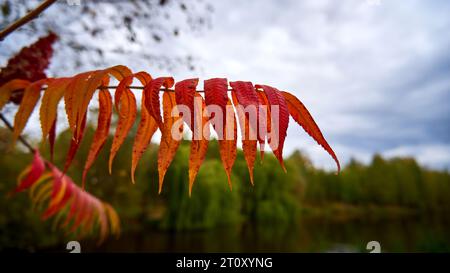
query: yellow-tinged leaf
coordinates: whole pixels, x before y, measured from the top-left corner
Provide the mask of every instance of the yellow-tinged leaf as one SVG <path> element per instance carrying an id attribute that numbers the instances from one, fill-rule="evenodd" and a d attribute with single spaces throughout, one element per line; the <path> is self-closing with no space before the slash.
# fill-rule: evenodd
<path id="1" fill-rule="evenodd" d="M 111 232 L 112 234 L 119 235 L 120 233 L 120 220 L 118 216 L 116 211 L 108 204 L 107 203 L 103 203 L 104 208 L 107 216 L 109 220 Z"/>
<path id="2" fill-rule="evenodd" d="M 53 195 L 50 201 L 48 206 L 51 207 L 55 206 L 56 205 L 61 201 L 65 194 L 67 185 L 65 179 L 61 179 L 61 185 L 56 189 L 54 194 L 51 195 Z"/>
<path id="3" fill-rule="evenodd" d="M 98 201 L 100 202 L 95 202 L 95 206 L 97 207 L 97 211 L 96 212 L 100 229 L 100 235 L 99 244 L 104 241 L 109 232 L 108 225 L 107 213 L 105 208 L 102 202 Z M 91 226 L 95 223 L 94 222 L 93 220 L 89 222 L 91 222 Z M 94 216 L 90 218 L 94 219 Z M 89 227 L 88 229 L 93 228 Z"/>
<path id="4" fill-rule="evenodd" d="M 30 192 L 29 195 L 32 202 L 33 203 L 38 203 L 39 201 L 42 197 L 45 192 L 50 191 L 53 186 L 52 183 L 44 183 L 49 181 L 52 177 L 52 174 L 49 172 L 44 175 L 30 188 Z"/>
<path id="5" fill-rule="evenodd" d="M 44 206 L 45 201 L 47 201 L 49 199 L 52 192 L 53 186 L 53 181 L 47 180 L 47 183 L 43 183 L 43 184 L 37 191 L 32 200 L 33 206 L 35 209 L 39 209 Z"/>

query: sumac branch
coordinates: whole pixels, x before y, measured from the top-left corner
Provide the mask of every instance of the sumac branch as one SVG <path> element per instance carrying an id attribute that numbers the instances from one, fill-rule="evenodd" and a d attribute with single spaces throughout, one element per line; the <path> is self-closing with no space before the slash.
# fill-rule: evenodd
<path id="1" fill-rule="evenodd" d="M 40 121 L 44 140 L 52 133 L 57 117 L 57 105 L 63 99 L 72 137 L 64 171 L 68 168 L 83 138 L 88 106 L 98 89 L 99 110 L 98 123 L 83 173 L 83 182 L 87 173 L 106 141 L 114 108 L 118 115 L 118 122 L 110 152 L 109 167 L 110 173 L 115 155 L 135 122 L 139 122 L 132 153 L 132 177 L 141 156 L 156 131 L 161 130 L 161 151 L 158 162 L 160 177 L 159 186 L 162 187 L 165 172 L 169 166 L 178 147 L 179 138 L 173 134 L 182 131 L 182 122 L 186 123 L 192 132 L 191 155 L 189 161 L 189 177 L 190 193 L 196 176 L 207 151 L 211 124 L 218 135 L 221 159 L 229 178 L 236 152 L 236 111 L 241 130 L 244 153 L 251 179 L 257 148 L 258 141 L 262 152 L 267 141 L 284 170 L 282 153 L 290 116 L 331 155 L 340 170 L 339 161 L 307 109 L 293 94 L 265 85 L 254 85 L 250 82 L 236 81 L 230 82 L 232 101 L 228 96 L 228 84 L 226 79 L 215 78 L 205 81 L 204 93 L 206 100 L 196 89 L 199 79 L 188 79 L 176 83 L 172 77 L 153 78 L 150 74 L 143 72 L 133 73 L 127 66 L 119 65 L 107 69 L 84 72 L 71 77 L 59 78 L 46 78 L 33 82 L 21 80 L 12 80 L 0 87 L 0 94 L 12 96 L 17 90 L 24 89 L 23 96 L 14 120 L 14 141 L 20 136 L 30 116 L 42 95 L 42 101 L 40 111 Z M 141 119 L 137 121 L 137 101 L 129 86 L 136 77 L 142 84 Z M 106 87 L 111 77 L 115 78 L 119 83 L 113 94 Z M 160 94 L 163 89 L 162 112 Z M 7 101 L 9 97 L 4 97 L 2 101 Z M 227 132 L 227 128 L 234 132 Z"/>

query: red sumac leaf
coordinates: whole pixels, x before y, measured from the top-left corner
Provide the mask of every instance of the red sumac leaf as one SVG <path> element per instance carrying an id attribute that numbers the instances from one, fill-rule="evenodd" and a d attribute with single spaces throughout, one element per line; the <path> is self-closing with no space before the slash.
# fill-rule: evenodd
<path id="1" fill-rule="evenodd" d="M 261 125 L 258 129 L 258 133 L 260 137 L 261 138 L 265 140 L 267 138 L 267 139 L 270 144 L 270 136 L 269 132 L 271 131 L 271 119 L 270 108 L 268 100 L 266 94 L 263 92 L 257 92 L 258 97 L 260 106 L 259 111 L 259 119 L 263 118 L 265 121 L 265 128 L 261 128 Z M 265 141 L 262 144 L 260 141 L 260 153 L 261 163 L 264 159 L 265 149 Z"/>
<path id="2" fill-rule="evenodd" d="M 278 89 L 265 85 L 256 85 L 256 88 L 262 88 L 268 100 L 271 114 L 273 113 L 272 108 L 277 105 L 279 113 L 277 117 L 271 117 L 271 140 L 269 144 L 272 149 L 274 154 L 277 158 L 281 165 L 284 171 L 286 171 L 283 161 L 283 157 L 282 157 L 284 142 L 287 134 L 287 130 L 289 122 L 289 112 L 287 104 L 282 94 Z"/>
<path id="3" fill-rule="evenodd" d="M 285 99 L 287 103 L 290 115 L 312 138 L 328 152 L 335 161 L 337 166 L 337 172 L 341 171 L 340 170 L 340 164 L 338 159 L 334 152 L 325 139 L 320 129 L 307 109 L 304 105 L 298 98 L 291 94 L 285 91 L 281 92 Z"/>
<path id="4" fill-rule="evenodd" d="M 8 61 L 7 66 L 0 69 L 0 86 L 11 80 L 16 79 L 28 80 L 32 82 L 46 78 L 45 71 L 50 63 L 50 59 L 53 53 L 52 45 L 57 38 L 55 34 L 51 32 L 46 36 L 41 38 L 30 46 L 22 48 L 20 52 L 10 59 Z M 21 101 L 21 96 L 22 92 L 15 92 L 10 100 L 17 104 Z"/>
<path id="5" fill-rule="evenodd" d="M 73 137 L 71 140 L 68 152 L 66 158 L 66 160 L 63 173 L 64 172 L 65 174 L 72 162 L 81 143 L 82 138 L 84 134 L 84 131 L 86 123 L 86 114 L 83 119 L 83 121 L 79 130 L 80 130 L 80 138 L 77 140 L 76 141 Z"/>
<path id="6" fill-rule="evenodd" d="M 174 83 L 174 79 L 171 77 L 161 77 L 159 78 L 153 79 L 150 83 L 145 86 L 144 90 L 146 98 L 145 105 L 149 114 L 154 118 L 158 125 L 158 127 L 162 132 L 163 123 L 161 115 L 160 104 L 160 100 L 159 93 L 162 86 L 166 88 L 172 87 Z"/>
<path id="7" fill-rule="evenodd" d="M 241 82 L 229 82 L 233 90 L 232 95 L 233 101 L 239 121 L 242 138 L 242 147 L 249 172 L 250 180 L 253 186 L 254 182 L 253 175 L 254 163 L 256 159 L 257 142 L 255 137 L 257 128 L 257 111 L 259 103 L 257 95 L 252 83 L 239 81 Z M 243 108 L 245 108 L 251 112 L 253 111 L 253 118 L 250 118 L 250 114 L 247 116 Z"/>
<path id="8" fill-rule="evenodd" d="M 219 107 L 222 111 L 222 125 L 218 128 L 214 127 L 214 128 L 219 136 L 219 139 L 221 139 L 223 135 L 222 129 L 226 124 L 226 107 L 229 100 L 227 93 L 228 88 L 227 79 L 223 78 L 211 78 L 213 79 L 205 80 L 204 82 L 205 102 L 207 107 L 211 105 L 215 105 Z M 211 113 L 211 118 L 214 118 L 215 113 Z"/>
<path id="9" fill-rule="evenodd" d="M 218 106 L 222 113 L 222 118 L 220 126 L 212 125 L 218 135 L 219 150 L 222 163 L 227 175 L 228 182 L 230 189 L 232 189 L 231 172 L 237 153 L 237 127 L 235 115 L 230 101 L 227 94 L 228 88 L 227 79 L 223 78 L 212 78 L 214 79 L 205 80 L 204 82 L 205 100 L 206 106 L 214 105 Z M 216 113 L 210 113 L 211 119 L 214 119 Z M 227 111 L 227 105 L 228 109 L 231 111 Z"/>
<path id="10" fill-rule="evenodd" d="M 184 122 L 187 123 L 189 128 L 193 131 L 194 123 L 194 99 L 196 92 L 196 87 L 198 83 L 198 79 L 197 78 L 193 79 L 188 79 L 175 83 L 175 96 L 177 105 L 185 105 L 190 111 L 190 116 L 185 116 L 182 112 Z"/>

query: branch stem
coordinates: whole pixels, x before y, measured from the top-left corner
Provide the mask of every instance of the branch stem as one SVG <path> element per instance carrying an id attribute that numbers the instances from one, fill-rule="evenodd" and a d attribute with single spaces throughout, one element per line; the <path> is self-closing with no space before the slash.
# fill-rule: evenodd
<path id="1" fill-rule="evenodd" d="M 97 89 L 115 89 L 119 86 L 101 86 Z M 144 89 L 144 86 L 128 86 L 129 89 L 133 89 L 142 90 Z M 173 92 L 176 91 L 172 88 L 166 89 L 168 88 L 161 88 L 160 91 L 164 91 Z M 196 90 L 196 92 L 204 93 L 204 90 Z M 232 89 L 230 88 L 226 90 L 228 91 L 232 91 Z"/>
<path id="2" fill-rule="evenodd" d="M 30 152 L 30 153 L 34 153 L 35 149 L 27 142 L 27 140 L 20 135 L 18 139 Z M 0 119 L 3 121 L 7 128 L 13 132 L 14 130 L 13 126 L 12 125 L 2 113 L 0 113 Z"/>
<path id="3" fill-rule="evenodd" d="M 20 18 L 16 21 L 11 24 L 4 29 L 0 31 L 0 41 L 1 41 L 8 35 L 35 18 L 51 5 L 55 3 L 58 0 L 45 0 L 39 5 L 24 16 Z"/>

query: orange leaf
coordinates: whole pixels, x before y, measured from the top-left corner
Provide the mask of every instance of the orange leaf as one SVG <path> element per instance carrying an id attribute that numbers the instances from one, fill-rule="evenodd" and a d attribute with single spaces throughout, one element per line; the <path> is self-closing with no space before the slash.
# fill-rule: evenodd
<path id="1" fill-rule="evenodd" d="M 152 78 L 147 72 L 141 71 L 123 79 L 122 81 L 126 82 L 126 86 L 131 84 L 132 83 L 134 78 L 136 78 L 145 86 L 151 82 Z M 116 89 L 114 96 L 115 109 L 118 111 L 120 99 L 125 89 L 126 88 L 122 88 L 120 89 Z"/>
<path id="2" fill-rule="evenodd" d="M 224 133 L 225 138 L 221 140 L 218 140 L 219 144 L 219 149 L 221 160 L 227 175 L 228 183 L 231 190 L 232 188 L 231 177 L 231 173 L 237 154 L 237 125 L 234 111 L 232 105 L 231 101 L 228 99 L 227 103 L 229 111 L 230 112 L 226 112 L 226 120 L 225 124 Z"/>
<path id="3" fill-rule="evenodd" d="M 228 87 L 227 80 L 223 78 L 215 78 L 213 79 L 205 80 L 204 83 L 205 98 L 206 106 L 215 105 L 221 109 L 222 113 L 222 118 L 220 126 L 213 125 L 213 127 L 217 133 L 219 138 L 219 150 L 222 163 L 227 175 L 228 182 L 230 189 L 232 189 L 231 176 L 231 172 L 237 153 L 237 126 L 234 111 L 231 102 L 228 97 L 227 92 Z M 215 113 L 211 113 L 211 119 L 214 118 Z M 227 112 L 227 105 L 229 110 Z"/>
<path id="4" fill-rule="evenodd" d="M 194 100 L 194 113 L 190 113 L 194 115 L 193 135 L 190 149 L 189 166 L 189 196 L 191 196 L 192 189 L 195 179 L 202 164 L 206 156 L 209 141 L 210 133 L 208 118 L 206 114 L 206 107 L 205 102 L 200 94 L 196 92 Z"/>
<path id="5" fill-rule="evenodd" d="M 4 84 L 0 87 L 0 110 L 7 104 L 10 98 L 12 93 L 19 90 L 25 89 L 30 83 L 29 81 L 20 79 L 14 79 Z"/>
<path id="6" fill-rule="evenodd" d="M 242 104 L 243 107 L 253 106 L 256 112 L 259 104 L 258 98 L 255 90 L 253 86 L 250 82 L 229 82 L 233 90 L 232 94 L 233 102 L 236 108 L 236 113 L 237 113 L 241 130 L 242 140 L 242 147 L 249 172 L 251 184 L 254 185 L 253 174 L 254 164 L 256 157 L 257 144 L 257 140 L 254 140 L 255 133 L 257 128 L 256 124 L 257 120 L 250 120 L 250 118 L 246 116 L 246 114 L 240 105 Z M 257 113 L 254 118 L 257 119 Z"/>
<path id="7" fill-rule="evenodd" d="M 124 93 L 120 98 L 119 105 L 119 118 L 116 130 L 111 148 L 109 160 L 109 172 L 111 175 L 112 169 L 112 164 L 115 156 L 126 137 L 129 131 L 132 127 L 134 123 L 136 116 L 137 111 L 136 100 L 134 95 L 128 87 L 130 81 L 133 77 L 133 75 L 128 76 L 121 81 L 116 89 Z"/>
<path id="8" fill-rule="evenodd" d="M 98 125 L 93 138 L 93 141 L 89 150 L 89 152 L 84 168 L 82 178 L 82 188 L 84 189 L 85 185 L 85 181 L 86 175 L 88 171 L 94 162 L 105 143 L 109 134 L 110 124 L 111 124 L 112 106 L 112 98 L 110 92 L 107 90 L 101 90 L 98 95 L 99 103 Z"/>
<path id="9" fill-rule="evenodd" d="M 76 127 L 77 121 L 76 120 L 78 113 L 78 104 L 81 99 L 80 95 L 81 91 L 86 88 L 88 78 L 96 71 L 91 71 L 78 74 L 72 78 L 71 77 L 71 82 L 67 86 L 65 93 L 64 91 L 64 95 L 65 109 L 70 129 L 75 139 Z"/>
<path id="10" fill-rule="evenodd" d="M 132 73 L 128 67 L 121 65 L 117 65 L 103 70 L 95 71 L 92 75 L 88 80 L 85 88 L 80 90 L 80 92 L 76 94 L 79 99 L 78 107 L 76 116 L 77 124 L 77 128 L 80 128 L 83 118 L 87 111 L 88 106 L 92 98 L 95 91 L 102 85 L 107 85 L 109 82 L 109 74 L 113 75 L 119 82 L 126 77 L 130 76 Z M 79 139 L 80 133 L 77 129 L 75 135 L 77 140 Z"/>
<path id="11" fill-rule="evenodd" d="M 149 114 L 154 118 L 158 126 L 161 131 L 163 130 L 163 125 L 160 108 L 160 100 L 159 93 L 162 86 L 166 88 L 172 87 L 174 83 L 174 79 L 171 77 L 161 77 L 152 80 L 149 84 L 144 87 L 144 92 L 146 96 L 145 105 Z"/>
<path id="12" fill-rule="evenodd" d="M 43 79 L 35 82 L 27 86 L 25 90 L 21 103 L 17 112 L 15 116 L 14 122 L 13 139 L 13 144 L 15 142 L 22 132 L 26 124 L 38 101 L 40 97 L 41 91 L 42 86 L 47 83 L 51 81 L 51 79 Z"/>
<path id="13" fill-rule="evenodd" d="M 150 142 L 153 135 L 156 131 L 158 127 L 155 120 L 150 116 L 145 106 L 145 95 L 143 92 L 141 102 L 141 119 L 139 123 L 138 127 L 134 141 L 132 154 L 132 158 L 131 173 L 132 182 L 135 183 L 135 179 L 134 174 L 138 163 L 143 154 L 147 148 Z M 140 72 L 133 75 L 139 79 L 144 86 L 148 84 L 152 79 L 148 73 L 144 72 Z M 121 96 L 117 91 L 115 96 Z"/>
<path id="14" fill-rule="evenodd" d="M 289 113 L 287 104 L 284 97 L 278 89 L 265 85 L 256 85 L 256 88 L 262 88 L 268 100 L 269 104 L 270 113 L 273 113 L 273 107 L 276 106 L 278 107 L 278 117 L 273 118 L 271 114 L 271 130 L 274 130 L 271 133 L 271 140 L 269 144 L 272 149 L 274 154 L 280 163 L 282 168 L 286 172 L 282 156 L 284 143 L 286 138 L 288 125 L 289 121 Z"/>
<path id="15" fill-rule="evenodd" d="M 307 109 L 300 100 L 293 95 L 287 92 L 281 92 L 285 99 L 287 103 L 290 115 L 310 136 L 330 154 L 335 161 L 337 165 L 337 172 L 341 171 L 340 170 L 340 164 L 338 159 L 334 152 L 325 139 L 322 134 L 318 126 L 311 115 Z"/>
<path id="16" fill-rule="evenodd" d="M 40 112 L 40 121 L 42 132 L 42 139 L 44 142 L 51 129 L 56 120 L 57 112 L 57 107 L 59 102 L 63 96 L 67 86 L 72 79 L 70 78 L 57 78 L 52 81 L 48 86 L 43 95 L 41 103 Z"/>
<path id="17" fill-rule="evenodd" d="M 56 136 L 57 112 L 58 104 L 60 100 L 61 100 L 68 85 L 71 82 L 72 78 L 58 78 L 53 80 L 49 83 L 47 88 L 44 93 L 41 103 L 40 112 L 40 121 L 42 132 L 42 140 L 44 143 L 48 134 L 49 138 L 51 161 L 53 161 L 54 147 L 55 140 Z"/>
<path id="18" fill-rule="evenodd" d="M 142 96 L 141 118 L 137 131 L 134 142 L 133 146 L 132 159 L 132 163 L 131 172 L 132 182 L 135 183 L 135 179 L 134 174 L 140 159 L 147 148 L 151 141 L 152 137 L 158 128 L 156 121 L 150 116 L 144 106 L 145 104 L 145 96 Z"/>
<path id="19" fill-rule="evenodd" d="M 163 109 L 164 121 L 163 126 L 161 132 L 162 133 L 158 155 L 159 188 L 158 192 L 161 193 L 165 174 L 171 163 L 175 155 L 180 143 L 182 138 L 183 128 L 183 123 L 181 117 L 177 116 L 178 112 L 176 107 L 175 94 L 172 92 L 164 92 L 163 97 Z M 144 93 L 146 101 L 148 99 L 147 94 L 148 93 Z"/>

